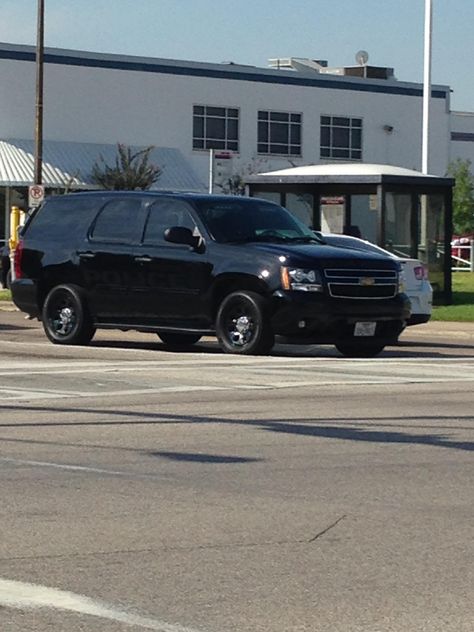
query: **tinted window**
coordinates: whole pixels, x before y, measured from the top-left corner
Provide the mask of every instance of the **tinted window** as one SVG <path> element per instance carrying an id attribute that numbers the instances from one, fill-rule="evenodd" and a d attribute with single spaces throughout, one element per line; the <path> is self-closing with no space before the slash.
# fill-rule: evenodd
<path id="1" fill-rule="evenodd" d="M 101 198 L 85 196 L 82 198 L 78 196 L 70 197 L 65 195 L 47 199 L 45 203 L 34 215 L 24 230 L 24 234 L 33 239 L 42 239 L 52 242 L 59 242 L 72 235 L 83 237 L 102 202 Z"/>
<path id="2" fill-rule="evenodd" d="M 140 240 L 142 228 L 141 199 L 123 199 L 121 200 L 114 200 L 106 204 L 98 216 L 92 231 L 91 238 L 96 241 L 106 242 L 127 243 L 135 243 Z"/>
<path id="3" fill-rule="evenodd" d="M 170 199 L 164 199 L 154 203 L 151 207 L 145 229 L 143 243 L 159 243 L 164 242 L 164 231 L 173 226 L 179 226 L 186 227 L 192 230 L 195 228 L 195 223 L 189 211 L 186 203 L 180 200 Z"/>

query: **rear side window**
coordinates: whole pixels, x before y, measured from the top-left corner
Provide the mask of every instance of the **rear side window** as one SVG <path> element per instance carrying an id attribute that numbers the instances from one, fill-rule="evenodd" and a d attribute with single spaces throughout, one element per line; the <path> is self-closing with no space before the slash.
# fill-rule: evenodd
<path id="1" fill-rule="evenodd" d="M 61 242 L 72 236 L 83 237 L 99 207 L 101 202 L 98 198 L 74 196 L 70 198 L 66 195 L 49 198 L 45 203 L 34 215 L 23 231 L 24 235 L 30 239 L 52 242 Z"/>
<path id="2" fill-rule="evenodd" d="M 114 200 L 107 203 L 100 212 L 92 228 L 91 239 L 95 241 L 119 243 L 136 243 L 140 240 L 143 226 L 142 203 L 142 199 L 123 199 L 121 200 Z"/>

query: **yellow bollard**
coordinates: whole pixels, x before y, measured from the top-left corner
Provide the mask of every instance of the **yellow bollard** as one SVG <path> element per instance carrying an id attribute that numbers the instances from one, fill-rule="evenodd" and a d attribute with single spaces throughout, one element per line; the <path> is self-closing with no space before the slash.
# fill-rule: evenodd
<path id="1" fill-rule="evenodd" d="M 10 253 L 10 261 L 11 279 L 14 280 L 15 278 L 14 257 L 15 251 L 19 241 L 19 229 L 24 222 L 25 218 L 25 214 L 20 208 L 16 206 L 12 206 L 10 216 L 10 237 L 8 242 Z"/>
<path id="2" fill-rule="evenodd" d="M 18 243 L 18 232 L 22 222 L 22 216 L 24 214 L 19 207 L 15 206 L 11 207 L 10 220 L 10 234 L 9 245 L 10 251 L 15 250 Z"/>

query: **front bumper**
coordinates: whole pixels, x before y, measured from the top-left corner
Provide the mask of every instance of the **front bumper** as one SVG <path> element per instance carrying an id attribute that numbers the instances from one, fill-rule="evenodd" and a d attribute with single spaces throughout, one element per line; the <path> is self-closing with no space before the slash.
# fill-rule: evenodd
<path id="1" fill-rule="evenodd" d="M 354 339 L 354 327 L 357 322 L 376 322 L 375 334 L 370 339 L 388 343 L 396 341 L 410 317 L 410 303 L 408 297 L 402 294 L 390 299 L 359 299 L 353 300 L 332 298 L 322 294 L 293 291 L 278 291 L 273 296 L 272 328 L 275 334 L 284 338 L 289 342 L 331 344 L 342 341 Z"/>

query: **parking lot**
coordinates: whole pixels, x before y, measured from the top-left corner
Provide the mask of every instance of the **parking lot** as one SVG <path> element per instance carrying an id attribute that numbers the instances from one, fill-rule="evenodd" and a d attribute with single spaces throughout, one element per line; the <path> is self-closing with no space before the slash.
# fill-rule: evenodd
<path id="1" fill-rule="evenodd" d="M 397 347 L 390 347 L 376 359 L 345 359 L 332 347 L 276 347 L 269 357 L 240 357 L 221 354 L 214 340 L 206 339 L 189 352 L 170 352 L 151 334 L 100 332 L 89 347 L 59 347 L 48 343 L 37 321 L 29 321 L 16 311 L 0 311 L 0 473 L 2 480 L 0 559 L 0 613 L 3 632 L 162 630 L 166 632 L 358 632 L 471 631 L 473 619 L 473 433 L 474 329 L 470 324 L 432 323 L 407 329 Z"/>

